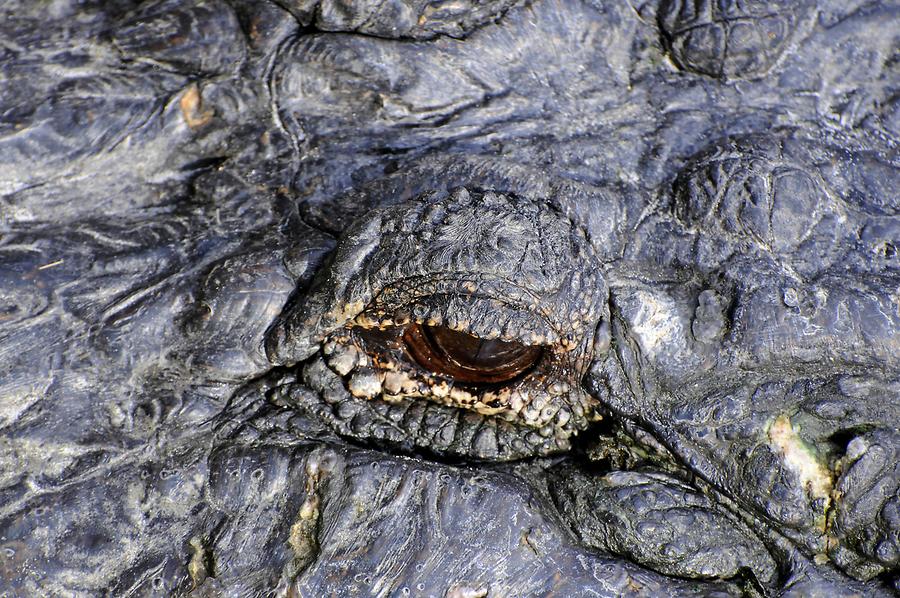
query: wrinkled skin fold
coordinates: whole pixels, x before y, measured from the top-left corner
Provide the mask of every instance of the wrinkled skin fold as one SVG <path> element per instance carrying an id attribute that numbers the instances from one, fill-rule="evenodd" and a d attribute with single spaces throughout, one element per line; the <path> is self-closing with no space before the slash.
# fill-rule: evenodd
<path id="1" fill-rule="evenodd" d="M 760 2 L 545 0 L 527 2 L 151 0 L 59 1 L 0 6 L 0 595 L 377 596 L 809 596 L 892 595 L 900 590 L 900 111 L 897 6 L 877 1 Z"/>

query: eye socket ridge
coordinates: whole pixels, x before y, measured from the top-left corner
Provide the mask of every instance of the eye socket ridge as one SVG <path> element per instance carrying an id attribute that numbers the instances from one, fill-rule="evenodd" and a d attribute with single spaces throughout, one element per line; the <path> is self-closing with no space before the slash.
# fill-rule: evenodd
<path id="1" fill-rule="evenodd" d="M 528 373 L 539 363 L 544 351 L 543 346 L 527 345 L 513 341 L 489 340 L 440 326 L 413 324 L 404 331 L 403 340 L 407 351 L 420 366 L 436 374 L 450 378 L 459 383 L 476 385 L 489 385 L 506 384 Z"/>

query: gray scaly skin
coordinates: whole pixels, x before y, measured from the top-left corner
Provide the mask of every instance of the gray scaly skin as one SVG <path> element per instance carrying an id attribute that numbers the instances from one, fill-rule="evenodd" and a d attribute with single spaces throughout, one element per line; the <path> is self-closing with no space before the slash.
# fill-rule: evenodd
<path id="1" fill-rule="evenodd" d="M 62 0 L 0 6 L 0 595 L 356 596 L 890 595 L 900 589 L 900 206 L 897 6 L 882 1 L 436 2 L 428 1 Z M 400 339 L 415 324 L 541 348 L 533 369 L 501 384 L 476 388 L 451 382 L 413 360 Z"/>

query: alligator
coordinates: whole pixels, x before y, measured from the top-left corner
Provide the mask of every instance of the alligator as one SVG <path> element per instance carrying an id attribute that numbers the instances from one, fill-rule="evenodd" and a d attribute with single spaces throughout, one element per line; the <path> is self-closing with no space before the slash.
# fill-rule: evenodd
<path id="1" fill-rule="evenodd" d="M 900 6 L 887 0 L 52 0 L 11 0 L 0 8 L 0 595 L 9 596 L 825 596 L 895 595 L 900 588 Z"/>

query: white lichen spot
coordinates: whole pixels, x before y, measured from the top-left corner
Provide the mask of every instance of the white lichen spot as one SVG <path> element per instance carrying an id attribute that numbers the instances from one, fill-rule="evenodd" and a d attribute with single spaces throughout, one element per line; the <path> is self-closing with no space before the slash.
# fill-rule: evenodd
<path id="1" fill-rule="evenodd" d="M 643 353 L 647 355 L 653 355 L 661 345 L 666 345 L 683 335 L 679 319 L 671 302 L 664 301 L 650 293 L 642 292 L 637 295 L 638 307 L 632 319 L 631 328 L 632 335 L 639 343 Z"/>
<path id="2" fill-rule="evenodd" d="M 796 474 L 807 493 L 813 499 L 823 499 L 826 510 L 830 502 L 833 480 L 830 470 L 817 459 L 815 453 L 800 437 L 792 425 L 788 415 L 782 414 L 771 423 L 768 430 L 768 437 L 773 447 L 777 448 L 784 460 L 785 467 Z"/>
<path id="3" fill-rule="evenodd" d="M 447 589 L 445 596 L 445 598 L 485 598 L 488 594 L 488 589 L 481 587 L 474 587 L 463 585 L 455 585 Z"/>
<path id="4" fill-rule="evenodd" d="M 189 544 L 192 551 L 192 555 L 188 567 L 188 571 L 195 588 L 201 585 L 210 574 L 207 565 L 208 558 L 207 553 L 200 538 L 195 536 L 190 539 Z"/>

